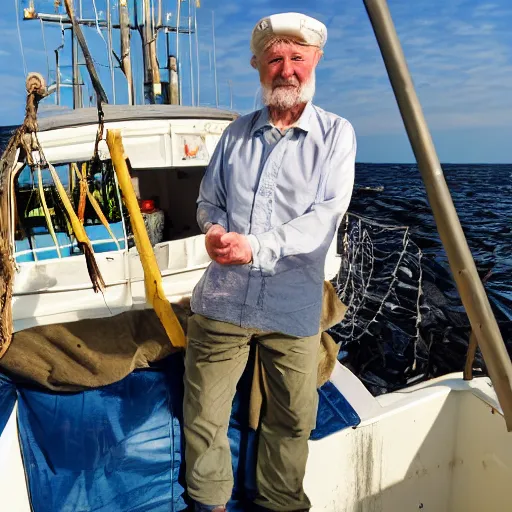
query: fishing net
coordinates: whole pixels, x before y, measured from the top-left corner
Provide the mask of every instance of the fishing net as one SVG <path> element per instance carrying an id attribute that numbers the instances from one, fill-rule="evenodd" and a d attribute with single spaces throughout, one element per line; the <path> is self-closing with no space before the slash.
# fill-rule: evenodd
<path id="1" fill-rule="evenodd" d="M 339 359 L 353 371 L 375 395 L 408 385 L 424 377 L 428 366 L 428 349 L 420 333 L 422 297 L 422 251 L 411 239 L 408 227 L 402 226 L 385 225 L 354 214 L 347 214 L 340 227 L 338 252 L 342 255 L 342 266 L 334 282 L 339 296 L 348 308 L 343 322 L 329 331 L 340 344 Z"/>

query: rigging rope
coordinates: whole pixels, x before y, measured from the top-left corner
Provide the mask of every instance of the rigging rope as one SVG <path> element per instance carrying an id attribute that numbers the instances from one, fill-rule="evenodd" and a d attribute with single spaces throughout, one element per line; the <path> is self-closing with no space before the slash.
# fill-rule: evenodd
<path id="1" fill-rule="evenodd" d="M 96 4 L 95 0 L 92 0 L 94 10 L 95 14 L 95 22 L 96 30 L 100 36 L 103 40 L 105 44 L 106 45 L 107 45 L 106 41 L 101 31 L 99 24 L 99 18 Z"/>
<path id="2" fill-rule="evenodd" d="M 28 74 L 28 70 L 27 67 L 26 62 L 23 45 L 21 35 L 21 33 L 19 21 L 19 9 L 18 0 L 14 0 L 15 5 L 16 17 L 17 30 L 20 47 L 22 58 L 24 70 L 24 74 L 25 78 Z"/>

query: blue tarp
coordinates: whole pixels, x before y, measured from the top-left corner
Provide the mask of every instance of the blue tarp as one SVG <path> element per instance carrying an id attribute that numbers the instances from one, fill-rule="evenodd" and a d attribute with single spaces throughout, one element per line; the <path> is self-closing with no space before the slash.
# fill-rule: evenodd
<path id="1" fill-rule="evenodd" d="M 16 395 L 16 389 L 9 379 L 0 373 L 0 435 L 8 421 L 11 414 L 17 398 Z"/>
<path id="2" fill-rule="evenodd" d="M 134 372 L 120 382 L 101 388 L 73 394 L 59 394 L 13 385 L 6 377 L 0 377 L 0 425 L 3 429 L 18 394 L 18 421 L 23 455 L 34 512 L 157 512 L 186 510 L 187 500 L 183 477 L 182 396 L 183 359 L 180 353 L 168 358 L 161 368 Z M 242 379 L 235 399 L 229 432 L 235 479 L 235 486 L 230 510 L 243 511 L 255 488 L 254 471 L 256 436 L 247 426 L 247 410 L 250 376 L 249 369 Z M 319 392 L 319 409 L 317 426 L 311 437 L 317 439 L 360 422 L 357 415 L 332 384 L 328 383 Z"/>

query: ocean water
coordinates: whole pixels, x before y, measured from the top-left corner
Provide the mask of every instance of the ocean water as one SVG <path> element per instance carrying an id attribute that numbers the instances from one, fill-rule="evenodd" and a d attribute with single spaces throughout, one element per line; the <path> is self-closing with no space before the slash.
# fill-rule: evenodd
<path id="1" fill-rule="evenodd" d="M 355 372 L 375 395 L 395 390 L 427 378 L 463 370 L 470 331 L 469 324 L 451 276 L 446 256 L 439 238 L 420 175 L 416 165 L 378 164 L 358 163 L 356 167 L 356 184 L 349 211 L 378 225 L 366 230 L 355 230 L 358 237 L 365 237 L 365 248 L 375 260 L 375 265 L 365 254 L 366 276 L 354 289 L 354 303 L 363 301 L 365 293 L 368 297 L 364 307 L 353 311 L 362 318 L 349 318 L 331 332 L 341 343 L 340 359 Z M 512 165 L 448 165 L 442 167 L 480 276 L 483 281 L 508 349 L 512 354 Z M 397 260 L 393 290 L 377 285 L 387 280 L 395 262 L 389 255 L 396 256 Z M 0 128 L 0 149 L 4 148 L 13 128 Z M 479 353 L 475 362 L 476 375 L 485 373 L 485 366 Z M 406 249 L 402 247 L 404 230 L 393 231 L 396 226 L 408 226 Z M 364 318 L 371 319 L 356 337 L 355 325 Z M 401 303 L 397 293 L 405 294 L 405 302 Z M 357 269 L 352 268 L 355 277 L 359 278 Z M 421 291 L 417 297 L 416 284 Z M 396 307 L 408 303 L 409 307 Z"/>

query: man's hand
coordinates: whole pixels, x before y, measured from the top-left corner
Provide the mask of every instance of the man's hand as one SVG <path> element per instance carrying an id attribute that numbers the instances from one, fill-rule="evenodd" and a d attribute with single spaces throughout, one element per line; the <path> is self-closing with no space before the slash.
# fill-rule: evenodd
<path id="1" fill-rule="evenodd" d="M 227 247 L 220 241 L 221 237 L 226 234 L 226 230 L 221 226 L 217 224 L 213 224 L 208 230 L 206 234 L 205 243 L 206 249 L 211 259 L 214 260 L 223 253 L 219 252 Z"/>
<path id="2" fill-rule="evenodd" d="M 219 225 L 213 225 L 208 231 L 206 235 L 205 245 L 210 258 L 220 264 L 228 265 L 245 264 L 252 262 L 252 250 L 249 242 L 245 236 L 234 232 L 226 233 L 225 229 Z"/>

